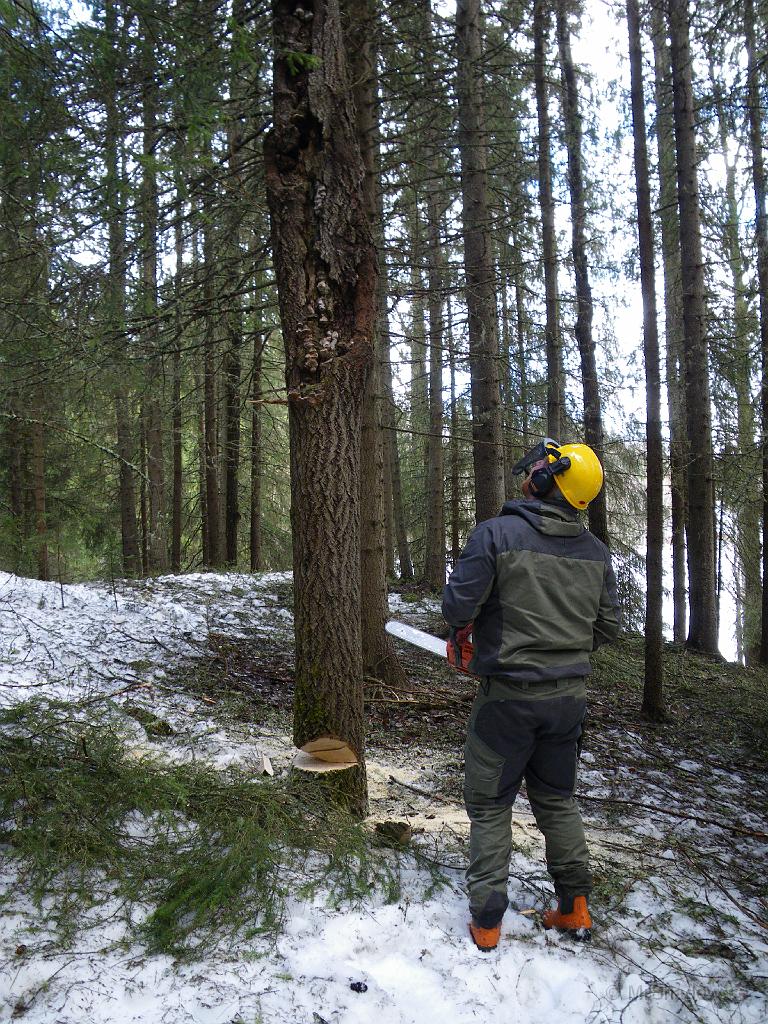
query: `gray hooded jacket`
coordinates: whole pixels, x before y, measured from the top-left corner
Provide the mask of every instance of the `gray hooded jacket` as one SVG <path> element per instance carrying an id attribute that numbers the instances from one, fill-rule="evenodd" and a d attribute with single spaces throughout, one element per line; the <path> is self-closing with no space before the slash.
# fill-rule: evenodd
<path id="1" fill-rule="evenodd" d="M 584 528 L 575 511 L 563 501 L 521 501 L 506 502 L 499 516 L 479 524 L 474 530 L 443 591 L 442 615 L 451 626 L 460 627 L 474 621 L 473 637 L 475 652 L 469 670 L 481 676 L 497 676 L 524 682 L 583 676 L 590 674 L 589 652 L 618 636 L 619 624 L 616 584 L 607 547 Z"/>

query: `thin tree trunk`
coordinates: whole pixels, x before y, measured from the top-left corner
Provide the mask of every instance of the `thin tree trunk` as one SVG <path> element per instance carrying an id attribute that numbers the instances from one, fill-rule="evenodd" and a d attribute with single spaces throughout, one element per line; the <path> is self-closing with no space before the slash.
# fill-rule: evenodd
<path id="1" fill-rule="evenodd" d="M 568 174 L 571 204 L 572 248 L 577 309 L 575 332 L 580 354 L 584 410 L 585 442 L 593 448 L 600 460 L 604 462 L 604 443 L 601 404 L 594 339 L 592 333 L 593 307 L 586 249 L 586 211 L 582 161 L 582 122 L 579 106 L 576 76 L 571 54 L 570 37 L 565 0 L 558 0 L 556 18 L 558 45 L 562 72 L 563 106 L 566 145 L 568 156 Z M 588 505 L 589 530 L 605 543 L 609 544 L 605 487 Z"/>
<path id="2" fill-rule="evenodd" d="M 408 219 L 411 248 L 410 257 L 411 323 L 410 346 L 410 457 L 406 464 L 409 496 L 407 521 L 412 535 L 411 549 L 414 557 L 416 576 L 424 580 L 425 532 L 424 525 L 426 520 L 429 411 L 429 400 L 427 362 L 427 334 L 424 299 L 425 293 L 423 270 L 424 259 L 421 217 L 416 190 L 411 188 L 410 195 L 412 202 Z"/>
<path id="3" fill-rule="evenodd" d="M 444 326 L 443 309 L 443 259 L 440 237 L 440 209 L 435 189 L 436 182 L 433 177 L 428 185 L 427 200 L 427 230 L 429 287 L 428 298 L 429 326 L 429 433 L 427 448 L 425 560 L 424 580 L 426 585 L 434 591 L 442 591 L 446 576 L 443 480 L 443 412 L 442 367 Z"/>
<path id="4" fill-rule="evenodd" d="M 688 552 L 690 591 L 690 626 L 687 644 L 692 649 L 717 654 L 718 647 L 715 578 L 714 497 L 710 398 L 705 312 L 704 284 L 697 169 L 688 8 L 687 0 L 669 0 L 669 17 L 680 229 L 684 341 L 686 376 L 687 424 L 690 447 L 688 467 L 688 489 L 690 522 Z"/>
<path id="5" fill-rule="evenodd" d="M 559 319 L 559 295 L 557 273 L 557 248 L 551 162 L 550 125 L 546 73 L 547 40 L 549 15 L 546 0 L 534 0 L 534 72 L 538 125 L 538 161 L 539 201 L 542 225 L 542 251 L 545 291 L 545 350 L 547 370 L 547 433 L 552 438 L 560 441 L 565 424 L 564 403 L 564 374 Z"/>
<path id="6" fill-rule="evenodd" d="M 34 505 L 34 514 L 36 538 L 37 566 L 38 580 L 49 581 L 49 560 L 47 538 L 46 499 L 46 484 L 45 477 L 46 461 L 45 454 L 44 411 L 42 403 L 39 399 L 35 407 L 34 419 L 31 427 L 32 449 L 31 477 Z"/>
<path id="7" fill-rule="evenodd" d="M 243 273 L 241 246 L 243 211 L 242 197 L 246 194 L 247 185 L 245 171 L 246 150 L 244 145 L 245 121 L 245 102 L 244 63 L 240 33 L 246 22 L 247 8 L 245 0 L 232 0 L 232 47 L 230 57 L 230 108 L 232 112 L 227 131 L 228 151 L 227 199 L 228 251 L 227 273 L 231 291 L 226 318 L 228 348 L 225 371 L 225 398 L 226 444 L 224 455 L 225 489 L 225 541 L 226 563 L 236 567 L 238 555 L 238 530 L 240 518 L 238 479 L 240 455 L 240 395 L 241 351 L 243 335 L 243 313 L 239 295 Z"/>
<path id="8" fill-rule="evenodd" d="M 482 46 L 480 22 L 480 0 L 457 0 L 456 31 L 458 64 L 457 87 L 459 128 L 458 137 L 461 166 L 463 224 L 467 310 L 468 314 L 476 518 L 479 522 L 497 515 L 504 501 L 503 456 L 503 437 L 499 379 L 499 350 L 497 328 L 497 315 L 487 178 L 487 145 L 482 87 Z"/>
<path id="9" fill-rule="evenodd" d="M 460 467 L 458 431 L 459 427 L 456 357 L 452 318 L 449 304 L 448 321 L 448 337 L 450 380 L 450 481 L 450 532 L 451 565 L 454 569 L 461 554 L 460 537 Z"/>
<path id="10" fill-rule="evenodd" d="M 761 119 L 758 54 L 756 40 L 753 0 L 745 0 L 743 9 L 747 64 L 747 101 L 752 168 L 752 178 L 756 213 L 755 232 L 757 259 L 762 376 L 761 385 L 763 524 L 762 564 L 763 568 L 761 645 L 760 662 L 768 665 L 768 558 L 768 216 L 765 211 L 768 188 L 763 153 L 764 140 Z"/>
<path id="11" fill-rule="evenodd" d="M 114 353 L 122 352 L 125 327 L 126 289 L 126 230 L 124 184 L 121 172 L 121 98 L 117 77 L 117 64 L 121 50 L 118 28 L 118 6 L 115 0 L 109 0 L 105 9 L 105 30 L 112 49 L 105 100 L 105 153 L 106 175 L 105 187 L 107 210 L 109 255 L 108 304 L 109 341 Z M 129 412 L 128 387 L 119 382 L 114 389 L 115 422 L 117 443 L 122 556 L 123 573 L 127 576 L 136 576 L 141 571 L 132 462 L 135 449 Z M 118 364 L 117 374 L 123 370 Z"/>
<path id="12" fill-rule="evenodd" d="M 141 42 L 143 155 L 141 194 L 142 227 L 141 246 L 143 341 L 146 352 L 154 359 L 158 359 L 157 315 L 158 297 L 158 192 L 157 174 L 154 163 L 158 138 L 157 121 L 158 89 L 153 27 L 148 12 L 140 13 L 142 37 Z M 149 487 L 148 555 L 150 571 L 164 570 L 168 563 L 164 508 L 165 484 L 161 405 L 155 394 L 155 379 L 150 382 L 150 393 L 146 400 L 146 447 Z M 152 377 L 162 379 L 162 375 L 155 372 Z"/>
<path id="13" fill-rule="evenodd" d="M 23 566 L 24 542 L 27 532 L 26 518 L 24 509 L 25 467 L 28 461 L 25 457 L 26 442 L 25 433 L 19 415 L 17 395 L 12 393 L 9 400 L 11 416 L 7 423 L 7 442 L 9 485 L 9 501 L 14 530 L 13 541 L 13 571 L 18 574 L 22 574 Z"/>
<path id="14" fill-rule="evenodd" d="M 249 535 L 250 567 L 252 572 L 260 571 L 263 567 L 262 532 L 262 470 L 263 446 L 261 412 L 262 360 L 266 337 L 257 332 L 254 336 L 253 349 L 252 376 L 251 450 L 250 467 L 250 531 Z"/>
<path id="15" fill-rule="evenodd" d="M 126 394 L 123 388 L 117 387 L 115 394 L 115 416 L 117 440 L 117 452 L 119 459 L 119 497 L 121 521 L 122 561 L 124 574 L 128 577 L 132 577 L 140 574 L 142 570 L 136 512 L 133 461 L 135 457 L 135 442 L 131 425 Z"/>
<path id="16" fill-rule="evenodd" d="M 215 264 L 213 241 L 213 217 L 212 198 L 209 193 L 213 186 L 209 179 L 206 186 L 206 195 L 203 206 L 207 212 L 204 218 L 203 235 L 203 291 L 205 303 L 205 314 L 203 348 L 204 439 L 205 483 L 208 543 L 208 566 L 218 566 L 222 565 L 221 546 L 219 464 L 219 449 L 216 383 L 216 359 L 217 355 L 216 332 L 216 313 L 214 309 L 214 286 Z"/>
<path id="17" fill-rule="evenodd" d="M 511 469 L 514 463 L 513 448 L 514 421 L 512 391 L 512 362 L 510 356 L 510 337 L 509 280 L 508 263 L 504 258 L 509 248 L 502 241 L 499 246 L 499 254 L 497 276 L 501 310 L 500 367 L 501 365 L 500 390 L 502 407 L 504 444 L 503 453 L 503 465 L 505 500 L 510 500 L 514 485 Z"/>
<path id="18" fill-rule="evenodd" d="M 142 573 L 145 577 L 149 571 L 149 525 L 147 491 L 148 470 L 145 403 L 142 403 L 140 418 L 140 463 L 141 467 L 140 488 L 140 521 Z"/>
<path id="19" fill-rule="evenodd" d="M 518 402 L 520 413 L 520 438 L 519 443 L 523 451 L 527 450 L 530 446 L 529 391 L 528 386 L 528 358 L 526 345 L 528 320 L 524 291 L 523 273 L 521 263 L 517 260 L 514 273 L 515 302 L 516 344 L 514 357 L 517 365 L 519 379 Z M 520 246 L 517 238 L 513 236 L 513 251 L 520 252 Z M 559 439 L 559 435 L 555 434 L 551 436 Z M 510 364 L 512 361 L 512 353 L 510 353 Z"/>
<path id="20" fill-rule="evenodd" d="M 211 563 L 210 535 L 208 513 L 206 463 L 205 406 L 204 386 L 196 369 L 193 376 L 195 394 L 197 398 L 197 416 L 198 484 L 201 536 L 201 554 L 203 566 Z"/>
<path id="21" fill-rule="evenodd" d="M 751 351 L 750 313 L 744 281 L 744 262 L 739 234 L 739 216 L 735 162 L 728 159 L 729 131 L 722 85 L 717 79 L 714 67 L 710 66 L 710 76 L 718 117 L 720 143 L 726 178 L 726 207 L 723 228 L 723 245 L 730 266 L 733 301 L 733 364 L 723 369 L 737 403 L 737 450 L 741 458 L 751 459 L 755 444 L 755 420 L 750 383 L 752 358 Z M 737 561 L 736 576 L 742 571 L 744 575 L 744 640 L 747 665 L 758 664 L 760 655 L 761 559 L 759 500 L 753 489 L 746 488 L 728 497 L 735 506 L 736 534 L 734 541 Z"/>
<path id="22" fill-rule="evenodd" d="M 393 498 L 393 516 L 397 545 L 400 579 L 405 582 L 413 580 L 414 572 L 406 526 L 402 488 L 398 437 L 395 416 L 396 405 L 394 401 L 392 383 L 391 362 L 388 348 L 382 359 L 382 386 L 384 402 L 384 410 L 383 425 L 389 459 Z"/>
<path id="23" fill-rule="evenodd" d="M 659 160 L 660 197 L 659 202 L 664 280 L 666 351 L 666 382 L 669 413 L 672 569 L 673 581 L 673 637 L 676 643 L 684 643 L 687 633 L 687 567 L 686 560 L 688 440 L 686 434 L 685 394 L 683 385 L 684 365 L 682 329 L 682 290 L 680 260 L 680 236 L 677 203 L 676 170 L 670 59 L 663 5 L 655 2 L 651 7 L 651 17 L 655 72 L 656 132 Z"/>
<path id="24" fill-rule="evenodd" d="M 627 0 L 631 90 L 641 283 L 643 302 L 643 349 L 646 380 L 647 519 L 645 646 L 644 685 L 642 713 L 656 722 L 665 717 L 663 690 L 663 572 L 664 514 L 663 491 L 664 479 L 661 422 L 661 383 L 655 283 L 654 248 L 644 102 L 640 19 L 637 0 Z"/>
<path id="25" fill-rule="evenodd" d="M 380 292 L 385 278 L 378 272 L 373 333 L 373 358 L 362 409 L 360 493 L 361 525 L 361 631 L 363 666 L 364 673 L 394 685 L 402 685 L 406 680 L 391 637 L 384 631 L 389 615 L 387 587 L 384 518 L 384 448 L 382 432 L 382 404 L 379 383 L 379 313 L 382 303 Z M 365 174 L 363 186 L 363 195 L 368 223 L 374 225 L 382 214 L 379 190 L 380 166 L 377 100 L 376 56 L 371 44 L 377 25 L 377 8 L 373 0 L 346 0 L 344 10 L 349 28 L 347 38 L 350 73 L 354 86 L 357 132 Z M 383 238 L 383 226 L 376 232 Z"/>
<path id="26" fill-rule="evenodd" d="M 147 423 L 146 427 L 147 459 L 149 486 L 149 531 L 148 546 L 150 571 L 166 570 L 168 563 L 168 554 L 166 545 L 165 508 L 164 458 L 162 426 L 162 411 L 160 403 L 156 398 L 150 397 L 147 402 Z"/>
<path id="27" fill-rule="evenodd" d="M 182 414 L 181 399 L 181 352 L 183 328 L 181 311 L 182 303 L 183 249 L 182 224 L 183 207 L 179 198 L 176 207 L 174 234 L 176 263 L 175 270 L 175 343 L 173 352 L 172 377 L 172 502 L 171 525 L 171 567 L 174 572 L 179 572 L 181 567 L 183 490 Z"/>

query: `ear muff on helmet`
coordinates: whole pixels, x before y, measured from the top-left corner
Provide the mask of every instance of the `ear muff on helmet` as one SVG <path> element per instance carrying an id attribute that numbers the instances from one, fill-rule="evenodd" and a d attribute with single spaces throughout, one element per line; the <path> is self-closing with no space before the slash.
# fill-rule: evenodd
<path id="1" fill-rule="evenodd" d="M 530 490 L 537 496 L 543 497 L 550 493 L 554 485 L 554 477 L 548 463 L 537 468 L 532 472 L 528 481 Z"/>
<path id="2" fill-rule="evenodd" d="M 566 457 L 562 457 L 559 451 L 548 448 L 547 452 L 546 461 L 542 460 L 541 464 L 533 466 L 532 471 L 526 481 L 527 493 L 532 497 L 544 498 L 553 490 L 555 483 L 555 477 L 570 468 L 570 460 Z"/>

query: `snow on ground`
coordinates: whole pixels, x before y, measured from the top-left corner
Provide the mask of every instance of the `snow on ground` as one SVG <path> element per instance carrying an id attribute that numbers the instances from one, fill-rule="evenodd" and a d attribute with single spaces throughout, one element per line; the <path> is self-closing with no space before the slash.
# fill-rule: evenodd
<path id="1" fill-rule="evenodd" d="M 290 581 L 291 573 L 268 573 L 256 577 L 237 574 L 191 574 L 180 577 L 167 576 L 141 581 L 115 581 L 114 586 L 98 584 L 66 585 L 39 582 L 0 572 L 0 700 L 16 702 L 41 690 L 48 696 L 77 698 L 91 692 L 108 692 L 135 679 L 162 678 L 170 661 L 203 651 L 210 630 L 237 637 L 263 629 L 266 610 L 271 628 L 274 621 L 290 624 L 292 620 L 286 609 L 267 608 L 277 600 L 270 587 Z"/>
<path id="2" fill-rule="evenodd" d="M 591 947 L 542 931 L 536 920 L 548 894 L 541 839 L 523 794 L 516 805 L 509 910 L 497 952 L 481 954 L 469 940 L 461 870 L 451 866 L 466 842 L 467 825 L 461 804 L 438 793 L 440 773 L 455 771 L 460 752 L 371 749 L 369 773 L 373 816 L 408 819 L 424 848 L 438 853 L 449 837 L 444 858 L 447 887 L 425 899 L 426 877 L 414 867 L 407 869 L 402 899 L 388 906 L 375 891 L 364 906 L 334 910 L 321 898 L 291 903 L 284 931 L 276 941 L 261 937 L 222 942 L 201 961 L 180 964 L 165 956 L 151 956 L 127 937 L 118 905 L 111 906 L 105 881 L 104 904 L 69 946 L 62 948 L 46 914 L 56 909 L 51 899 L 38 909 L 17 883 L 16 867 L 8 855 L 0 864 L 0 890 L 9 897 L 0 924 L 0 1020 L 20 1019 L 31 1024 L 139 1022 L 152 1024 L 464 1024 L 481 1020 L 534 1024 L 651 1024 L 670 1021 L 764 1022 L 768 1016 L 764 980 L 768 974 L 768 933 L 758 905 L 741 899 L 724 884 L 703 888 L 680 851 L 683 838 L 723 858 L 723 833 L 716 828 L 635 809 L 630 820 L 613 821 L 589 803 L 585 807 L 597 875 L 607 875 L 610 864 L 627 866 L 623 890 L 595 910 L 596 933 Z M 278 775 L 288 769 L 293 752 L 288 734 L 256 724 L 223 724 L 201 700 L 162 688 L 167 670 L 184 659 L 204 654 L 209 631 L 232 637 L 289 631 L 291 620 L 276 594 L 291 577 L 200 574 L 140 582 L 59 587 L 0 574 L 0 700 L 7 704 L 37 694 L 70 698 L 116 693 L 130 683 L 152 686 L 152 710 L 178 727 L 175 737 L 152 739 L 136 724 L 135 746 L 173 757 L 197 756 L 219 766 L 270 755 Z M 664 755 L 683 777 L 707 774 L 708 793 L 717 792 L 717 819 L 739 820 L 747 828 L 766 828 L 759 816 L 739 815 L 739 799 L 749 781 L 737 773 L 708 769 L 670 748 Z M 596 797 L 632 792 L 632 774 L 598 748 L 582 759 L 581 789 Z M 674 774 L 649 766 L 642 799 L 652 805 L 680 806 Z M 393 598 L 394 613 L 415 622 L 434 607 Z M 616 734 L 615 745 L 633 743 L 642 757 L 642 737 Z M 702 815 L 713 811 L 702 796 Z M 151 908 L 135 909 L 137 919 Z"/>

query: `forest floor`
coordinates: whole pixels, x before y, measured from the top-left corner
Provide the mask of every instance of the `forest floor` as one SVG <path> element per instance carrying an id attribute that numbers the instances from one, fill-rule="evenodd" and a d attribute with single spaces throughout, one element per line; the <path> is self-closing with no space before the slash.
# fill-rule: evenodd
<path id="1" fill-rule="evenodd" d="M 655 726 L 641 720 L 642 641 L 630 636 L 596 655 L 578 789 L 587 827 L 596 879 L 593 940 L 581 945 L 541 929 L 540 913 L 552 900 L 541 840 L 523 791 L 515 807 L 509 909 L 497 951 L 483 955 L 469 940 L 463 876 L 468 828 L 461 801 L 462 741 L 473 686 L 433 656 L 402 648 L 409 684 L 402 692 L 368 683 L 370 817 L 362 829 L 326 819 L 324 810 L 291 791 L 292 620 L 290 575 L 207 574 L 62 587 L 0 574 L 0 1019 L 42 1024 L 149 1022 L 216 1024 L 462 1024 L 476 1020 L 640 1024 L 659 1021 L 762 1022 L 768 1017 L 768 762 L 768 676 L 666 647 L 667 723 Z M 443 626 L 435 600 L 405 592 L 390 597 L 392 616 L 437 633 Z M 406 822 L 413 837 L 403 846 L 375 831 L 375 824 Z"/>

